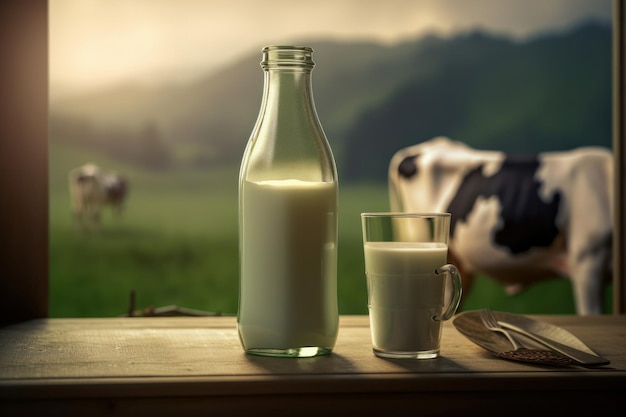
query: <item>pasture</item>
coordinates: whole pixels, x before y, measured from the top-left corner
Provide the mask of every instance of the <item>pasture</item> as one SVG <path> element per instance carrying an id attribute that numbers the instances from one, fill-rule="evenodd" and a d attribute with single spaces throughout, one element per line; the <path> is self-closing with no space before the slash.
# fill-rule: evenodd
<path id="1" fill-rule="evenodd" d="M 166 172 L 149 172 L 52 143 L 50 149 L 50 317 L 109 317 L 124 314 L 128 311 L 130 291 L 136 292 L 136 309 L 171 305 L 225 314 L 236 314 L 238 293 L 237 180 L 237 168 L 208 171 L 174 170 Z M 383 184 L 365 184 L 343 185 L 340 178 L 338 269 L 339 310 L 341 314 L 367 314 L 367 302 L 360 228 L 360 212 L 388 210 L 387 189 Z M 130 190 L 126 209 L 121 218 L 115 218 L 109 210 L 104 211 L 100 233 L 83 234 L 72 224 L 66 175 L 70 169 L 91 160 L 106 169 L 116 169 L 130 178 Z M 574 313 L 570 284 L 564 280 L 555 280 L 538 285 L 521 295 L 507 296 L 501 287 L 485 277 L 479 277 L 472 292 L 464 296 L 464 310 L 485 307 L 519 313 Z"/>

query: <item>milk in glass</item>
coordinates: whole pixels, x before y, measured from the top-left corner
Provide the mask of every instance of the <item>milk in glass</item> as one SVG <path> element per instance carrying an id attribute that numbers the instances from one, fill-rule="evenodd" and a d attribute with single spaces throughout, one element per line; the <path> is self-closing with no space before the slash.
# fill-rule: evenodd
<path id="1" fill-rule="evenodd" d="M 427 242 L 365 242 L 364 247 L 365 265 L 368 287 L 368 304 L 370 311 L 370 321 L 374 348 L 383 347 L 387 351 L 423 351 L 438 349 L 442 322 L 432 319 L 443 311 L 445 280 L 443 275 L 434 274 L 436 269 L 446 264 L 447 256 L 447 245 L 443 243 Z"/>

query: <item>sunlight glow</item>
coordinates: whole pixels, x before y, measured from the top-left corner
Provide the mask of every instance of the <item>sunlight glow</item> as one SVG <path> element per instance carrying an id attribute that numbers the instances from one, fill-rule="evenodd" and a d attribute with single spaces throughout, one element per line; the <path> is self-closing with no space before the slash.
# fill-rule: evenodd
<path id="1" fill-rule="evenodd" d="M 445 35 L 460 30 L 484 28 L 518 37 L 524 37 L 546 27 L 556 28 L 571 24 L 580 18 L 592 16 L 610 21 L 611 0 L 551 0 L 548 7 L 543 0 L 419 0 L 390 0 L 383 2 L 372 0 L 318 0 L 313 4 L 279 0 L 258 1 L 254 0 L 209 1 L 197 0 L 57 0 L 50 3 L 50 79 L 52 96 L 83 88 L 93 88 L 117 82 L 140 80 L 146 82 L 169 80 L 184 80 L 221 65 L 268 44 L 291 43 L 312 38 L 359 39 L 393 43 L 432 32 Z"/>

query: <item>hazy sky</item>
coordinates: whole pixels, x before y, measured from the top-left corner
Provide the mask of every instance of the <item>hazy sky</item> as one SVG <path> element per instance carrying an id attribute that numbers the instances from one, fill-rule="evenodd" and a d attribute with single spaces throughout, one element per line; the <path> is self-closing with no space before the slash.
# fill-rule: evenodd
<path id="1" fill-rule="evenodd" d="M 291 44 L 310 38 L 367 39 L 390 43 L 434 32 L 444 35 L 478 27 L 523 38 L 540 31 L 562 29 L 585 18 L 595 17 L 607 21 L 611 20 L 612 0 L 326 0 L 308 1 L 286 0 L 51 0 L 49 4 L 50 40 L 50 71 L 51 93 L 55 95 L 69 89 L 99 86 L 129 79 L 156 80 L 171 77 L 183 79 L 270 44 Z"/>

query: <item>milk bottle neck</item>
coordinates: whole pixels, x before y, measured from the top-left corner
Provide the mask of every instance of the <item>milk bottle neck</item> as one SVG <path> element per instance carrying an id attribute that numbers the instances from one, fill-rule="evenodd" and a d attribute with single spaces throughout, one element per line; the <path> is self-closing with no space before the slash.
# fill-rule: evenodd
<path id="1" fill-rule="evenodd" d="M 312 90 L 311 72 L 314 66 L 311 57 L 312 50 L 308 48 L 292 47 L 269 47 L 264 49 L 264 58 L 261 64 L 264 71 L 264 89 L 261 110 L 252 137 L 249 167 L 247 174 L 248 178 L 268 177 L 291 178 L 309 181 L 335 181 L 336 175 L 332 154 L 318 118 L 313 99 Z M 261 175 L 257 175 L 261 171 L 265 172 Z"/>
<path id="2" fill-rule="evenodd" d="M 306 47 L 279 47 L 266 47 L 263 51 L 263 60 L 261 65 L 264 70 L 264 90 L 261 117 L 272 121 L 283 128 L 290 129 L 300 129 L 300 133 L 312 127 L 317 128 L 319 124 L 313 99 L 312 90 L 311 72 L 314 66 L 311 55 L 313 49 Z"/>

